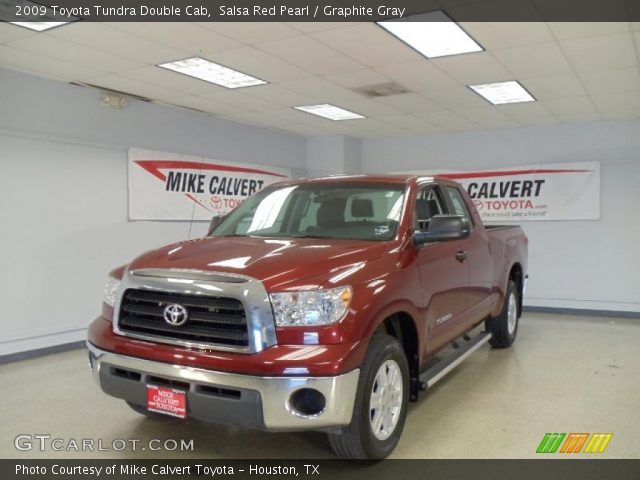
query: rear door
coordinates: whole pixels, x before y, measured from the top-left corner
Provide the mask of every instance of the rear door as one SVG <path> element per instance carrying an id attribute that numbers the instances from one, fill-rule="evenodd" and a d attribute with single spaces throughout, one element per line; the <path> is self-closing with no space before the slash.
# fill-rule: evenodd
<path id="1" fill-rule="evenodd" d="M 419 248 L 417 255 L 417 262 L 423 291 L 425 296 L 426 310 L 427 353 L 439 348 L 450 341 L 465 314 L 468 307 L 467 293 L 469 274 L 467 263 L 459 261 L 456 257 L 456 253 L 463 248 L 460 241 L 448 241 L 426 244 Z M 416 198 L 414 210 L 414 230 L 419 231 L 426 231 L 433 216 L 447 213 L 447 205 L 440 186 L 431 184 L 420 189 Z"/>
<path id="2" fill-rule="evenodd" d="M 451 185 L 443 185 L 445 199 L 451 214 L 463 215 L 469 223 L 472 229 L 471 234 L 465 239 L 459 242 L 459 254 L 467 265 L 469 272 L 469 283 L 467 294 L 468 317 L 464 322 L 468 324 L 474 324 L 484 319 L 490 308 L 490 298 L 493 275 L 493 259 L 487 232 L 482 225 L 475 225 L 463 193 L 459 187 Z"/>

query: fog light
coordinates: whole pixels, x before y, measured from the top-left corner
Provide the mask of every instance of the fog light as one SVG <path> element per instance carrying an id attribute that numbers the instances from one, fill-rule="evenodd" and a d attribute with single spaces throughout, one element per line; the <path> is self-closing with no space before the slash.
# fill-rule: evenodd
<path id="1" fill-rule="evenodd" d="M 326 406 L 326 399 L 324 395 L 317 390 L 309 388 L 304 388 L 299 390 L 298 390 L 291 395 L 289 402 L 292 410 L 296 413 L 303 416 L 315 416 L 321 414 L 324 410 Z"/>

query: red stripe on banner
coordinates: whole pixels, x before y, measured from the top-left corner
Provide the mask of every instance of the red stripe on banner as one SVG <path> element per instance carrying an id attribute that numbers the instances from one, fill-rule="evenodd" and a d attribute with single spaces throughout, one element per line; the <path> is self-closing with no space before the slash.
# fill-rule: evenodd
<path id="1" fill-rule="evenodd" d="M 167 160 L 135 160 L 134 162 L 150 173 L 163 181 L 166 181 L 166 177 L 159 169 L 180 169 L 203 170 L 216 170 L 232 172 L 251 173 L 275 176 L 278 177 L 287 178 L 286 175 L 280 174 L 258 169 L 243 167 L 224 165 L 211 164 L 189 161 Z"/>
<path id="2" fill-rule="evenodd" d="M 581 173 L 590 172 L 593 170 L 567 169 L 528 169 L 526 170 L 494 171 L 484 172 L 453 173 L 447 174 L 436 174 L 436 176 L 453 180 L 486 177 L 498 177 L 525 174 L 542 174 L 565 173 Z"/>

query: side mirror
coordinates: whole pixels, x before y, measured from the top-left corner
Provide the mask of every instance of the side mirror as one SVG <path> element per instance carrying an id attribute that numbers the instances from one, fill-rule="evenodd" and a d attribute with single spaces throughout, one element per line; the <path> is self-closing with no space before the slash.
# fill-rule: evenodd
<path id="1" fill-rule="evenodd" d="M 457 240 L 467 237 L 470 233 L 470 227 L 469 223 L 465 217 L 460 215 L 436 215 L 431 218 L 427 232 L 415 232 L 413 238 L 413 242 L 416 247 L 427 243 L 442 241 Z"/>
<path id="2" fill-rule="evenodd" d="M 209 236 L 222 221 L 224 217 L 223 215 L 216 215 L 214 216 L 213 216 L 210 222 L 208 230 L 206 235 Z"/>

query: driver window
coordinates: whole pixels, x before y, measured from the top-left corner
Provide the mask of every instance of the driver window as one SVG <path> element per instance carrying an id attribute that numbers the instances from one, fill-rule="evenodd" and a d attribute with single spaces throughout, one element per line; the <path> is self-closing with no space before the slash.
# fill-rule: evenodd
<path id="1" fill-rule="evenodd" d="M 444 213 L 442 202 L 435 187 L 428 187 L 421 190 L 417 196 L 415 208 L 415 229 L 421 231 L 427 231 L 431 218 L 435 215 L 439 215 Z"/>

